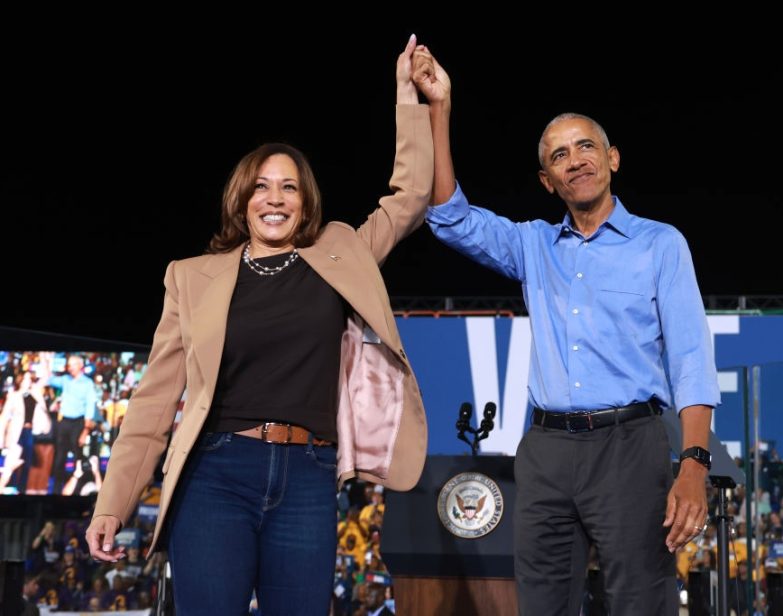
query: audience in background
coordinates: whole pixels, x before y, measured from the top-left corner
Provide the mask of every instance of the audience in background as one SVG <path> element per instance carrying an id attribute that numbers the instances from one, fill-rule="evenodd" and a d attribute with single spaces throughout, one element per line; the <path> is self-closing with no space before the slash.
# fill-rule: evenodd
<path id="1" fill-rule="evenodd" d="M 152 536 L 152 525 L 148 519 L 136 517 L 116 539 L 125 542 L 128 557 L 115 563 L 97 563 L 91 559 L 83 539 L 88 519 L 47 520 L 31 543 L 26 565 L 28 572 L 25 587 L 25 596 L 32 610 L 36 605 L 47 606 L 49 610 L 94 612 L 148 609 L 157 599 L 161 554 L 156 552 L 148 561 L 145 556 Z M 394 613 L 390 578 L 380 551 L 380 541 L 384 510 L 384 494 L 381 486 L 354 480 L 346 483 L 338 497 L 338 501 L 349 503 L 348 492 L 353 495 L 354 504 L 339 514 L 335 529 L 338 539 L 333 600 L 333 616 L 358 616 Z M 249 605 L 247 613 L 254 613 Z"/>
<path id="2" fill-rule="evenodd" d="M 127 545 L 127 558 L 114 563 L 98 564 L 91 560 L 83 540 L 86 519 L 46 521 L 30 543 L 24 589 L 25 614 L 37 614 L 37 604 L 51 609 L 93 612 L 149 608 L 156 600 L 161 554 L 145 559 L 153 527 L 148 518 L 137 518 L 117 537 Z M 385 509 L 383 487 L 369 483 L 350 480 L 338 494 L 337 547 L 333 603 L 333 616 L 371 616 L 393 614 L 394 605 L 392 581 L 382 559 L 381 544 L 382 526 Z M 759 579 L 765 596 L 757 601 L 757 605 L 766 604 L 768 574 L 783 575 L 783 524 L 781 520 L 783 493 L 781 477 L 768 470 L 757 493 L 760 521 L 757 537 L 761 537 L 759 548 Z M 735 535 L 729 545 L 730 605 L 743 611 L 746 605 L 745 584 L 750 574 L 748 565 L 749 555 L 745 516 L 746 511 L 744 486 L 729 491 L 728 510 L 733 519 Z M 677 571 L 681 587 L 687 592 L 690 572 L 717 570 L 717 540 L 715 527 L 712 522 L 706 533 L 677 551 Z M 717 490 L 710 489 L 710 510 L 713 516 L 717 510 Z"/>

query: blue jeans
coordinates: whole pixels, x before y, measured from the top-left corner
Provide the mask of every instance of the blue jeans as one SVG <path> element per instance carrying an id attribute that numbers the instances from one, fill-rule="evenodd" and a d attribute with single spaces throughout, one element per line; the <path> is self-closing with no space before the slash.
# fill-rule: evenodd
<path id="1" fill-rule="evenodd" d="M 247 615 L 253 589 L 257 592 L 261 616 L 294 615 L 328 615 L 333 588 L 336 551 L 336 448 L 307 445 L 277 445 L 231 433 L 206 433 L 186 466 L 175 493 L 169 518 L 168 546 L 177 616 Z"/>

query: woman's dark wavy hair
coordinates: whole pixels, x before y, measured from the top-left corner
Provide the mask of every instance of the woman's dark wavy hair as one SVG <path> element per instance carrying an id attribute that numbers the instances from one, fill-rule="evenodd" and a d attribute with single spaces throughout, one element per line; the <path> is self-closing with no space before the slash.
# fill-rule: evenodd
<path id="1" fill-rule="evenodd" d="M 312 168 L 302 152 L 292 146 L 282 143 L 269 143 L 261 146 L 244 156 L 235 167 L 231 176 L 224 189 L 221 214 L 221 229 L 212 238 L 207 249 L 207 253 L 226 253 L 248 241 L 249 233 L 246 217 L 247 205 L 254 191 L 258 172 L 262 164 L 272 155 L 283 154 L 292 159 L 297 168 L 299 176 L 299 188 L 303 203 L 302 218 L 300 225 L 293 238 L 293 245 L 298 248 L 306 247 L 313 244 L 321 225 L 322 215 L 321 196 Z"/>

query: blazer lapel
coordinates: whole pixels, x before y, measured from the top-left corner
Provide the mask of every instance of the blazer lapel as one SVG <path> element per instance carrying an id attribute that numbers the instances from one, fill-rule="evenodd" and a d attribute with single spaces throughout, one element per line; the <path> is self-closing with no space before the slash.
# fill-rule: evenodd
<path id="1" fill-rule="evenodd" d="M 310 247 L 299 249 L 300 256 L 331 286 L 345 299 L 383 341 L 388 346 L 396 352 L 399 345 L 391 333 L 386 316 L 386 303 L 380 295 L 373 281 L 367 277 L 367 267 L 362 267 L 356 254 L 349 249 L 337 250 L 334 244 L 325 248 L 317 244 Z"/>
<path id="2" fill-rule="evenodd" d="M 211 255 L 200 270 L 199 275 L 207 278 L 205 286 L 197 299 L 192 311 L 192 329 L 191 334 L 194 351 L 210 396 L 214 392 L 223 350 L 229 306 L 237 280 L 239 262 L 242 250 L 241 246 L 228 253 Z"/>

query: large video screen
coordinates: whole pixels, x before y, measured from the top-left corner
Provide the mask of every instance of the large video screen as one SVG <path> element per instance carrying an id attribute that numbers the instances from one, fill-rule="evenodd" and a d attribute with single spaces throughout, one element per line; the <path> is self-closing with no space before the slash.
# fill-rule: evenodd
<path id="1" fill-rule="evenodd" d="M 76 351 L 72 352 L 12 350 L 0 350 L 0 495 L 90 495 L 100 490 L 113 443 L 116 439 L 131 397 L 147 367 L 148 352 L 135 351 Z"/>

